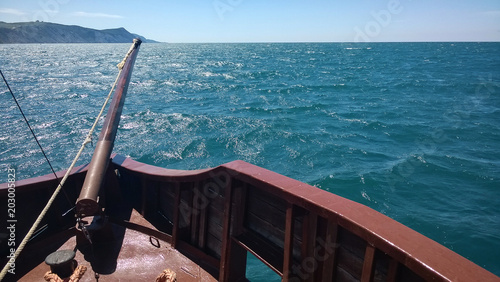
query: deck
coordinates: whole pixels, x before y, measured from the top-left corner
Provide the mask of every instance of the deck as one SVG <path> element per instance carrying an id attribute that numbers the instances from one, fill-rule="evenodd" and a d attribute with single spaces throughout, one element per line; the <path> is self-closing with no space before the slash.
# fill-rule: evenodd
<path id="1" fill-rule="evenodd" d="M 116 240 L 110 241 L 94 242 L 94 258 L 89 245 L 85 244 L 77 249 L 75 259 L 79 265 L 87 266 L 87 270 L 80 281 L 95 282 L 94 270 L 99 273 L 99 281 L 129 281 L 139 279 L 143 281 L 155 281 L 156 277 L 164 270 L 168 268 L 175 272 L 178 281 L 218 281 L 214 277 L 196 263 L 172 247 L 170 243 L 151 235 L 116 224 L 112 224 L 111 230 Z M 49 269 L 45 262 L 41 262 L 17 281 L 42 281 L 45 274 Z M 149 233 L 158 231 L 136 211 L 132 211 L 130 219 L 127 221 L 143 228 L 150 228 Z M 57 250 L 75 249 L 77 245 L 77 236 L 71 236 Z M 44 250 L 37 250 L 38 253 Z"/>

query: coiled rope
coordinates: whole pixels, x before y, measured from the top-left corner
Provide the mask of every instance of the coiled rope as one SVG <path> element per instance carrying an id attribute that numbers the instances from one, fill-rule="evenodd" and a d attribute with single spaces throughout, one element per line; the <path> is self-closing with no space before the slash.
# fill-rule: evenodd
<path id="1" fill-rule="evenodd" d="M 108 103 L 115 88 L 122 71 L 125 62 L 129 56 L 133 49 L 134 45 L 133 44 L 131 48 L 122 61 L 122 62 L 117 65 L 119 71 L 114 83 L 98 115 L 95 120 L 93 125 L 82 144 L 77 154 L 54 192 L 44 208 L 31 228 L 17 248 L 13 258 L 12 258 L 14 262 L 20 254 L 44 217 L 59 193 L 81 155 L 86 145 L 91 142 L 92 135 Z M 2 270 L 0 274 L 0 282 L 4 278 L 10 268 L 11 262 L 9 260 Z"/>

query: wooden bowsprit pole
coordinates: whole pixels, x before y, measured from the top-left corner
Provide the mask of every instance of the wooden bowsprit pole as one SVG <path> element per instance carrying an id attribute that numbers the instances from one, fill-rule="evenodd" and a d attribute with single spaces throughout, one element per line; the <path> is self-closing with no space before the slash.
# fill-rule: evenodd
<path id="1" fill-rule="evenodd" d="M 125 99 L 133 68 L 141 42 L 139 39 L 134 39 L 134 43 L 125 58 L 118 66 L 121 70 L 121 74 L 118 80 L 111 104 L 108 110 L 104 124 L 102 129 L 91 161 L 88 170 L 82 189 L 76 203 L 76 213 L 79 218 L 95 215 L 99 212 L 98 194 L 103 184 L 105 175 L 113 148 L 116 135 Z"/>

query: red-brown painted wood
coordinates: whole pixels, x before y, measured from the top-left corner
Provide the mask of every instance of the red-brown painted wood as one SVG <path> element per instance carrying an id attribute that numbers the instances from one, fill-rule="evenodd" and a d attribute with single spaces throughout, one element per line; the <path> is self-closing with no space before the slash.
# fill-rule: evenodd
<path id="1" fill-rule="evenodd" d="M 361 281 L 362 282 L 368 282 L 372 281 L 374 272 L 374 264 L 375 254 L 376 250 L 375 247 L 368 244 L 366 248 L 362 274 Z"/>
<path id="2" fill-rule="evenodd" d="M 292 204 L 288 203 L 287 205 L 286 216 L 285 232 L 284 245 L 284 251 L 283 274 L 283 281 L 289 281 L 290 276 L 292 275 L 293 255 L 293 242 L 294 220 L 294 208 Z"/>

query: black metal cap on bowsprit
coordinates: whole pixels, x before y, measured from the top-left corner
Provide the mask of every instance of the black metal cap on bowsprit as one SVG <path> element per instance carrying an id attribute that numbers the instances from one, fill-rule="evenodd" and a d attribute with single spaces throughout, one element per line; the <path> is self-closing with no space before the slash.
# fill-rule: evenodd
<path id="1" fill-rule="evenodd" d="M 74 260 L 76 253 L 72 250 L 60 250 L 55 252 L 54 252 L 47 256 L 45 260 L 45 263 L 50 266 L 51 272 L 57 274 L 61 278 L 65 278 L 70 277 L 73 273 L 76 267 L 76 262 Z"/>

